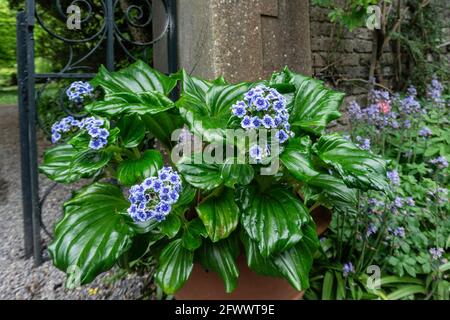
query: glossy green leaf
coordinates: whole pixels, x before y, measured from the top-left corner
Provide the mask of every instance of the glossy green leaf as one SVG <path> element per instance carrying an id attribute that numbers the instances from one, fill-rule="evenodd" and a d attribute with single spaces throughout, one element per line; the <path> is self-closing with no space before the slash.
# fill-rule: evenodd
<path id="1" fill-rule="evenodd" d="M 58 145 L 47 150 L 44 154 L 43 163 L 39 167 L 39 171 L 44 174 L 49 178 L 54 181 L 61 183 L 70 183 L 79 180 L 81 177 L 81 175 L 70 169 L 72 160 L 78 152 L 69 144 L 61 144 L 63 145 Z"/>
<path id="2" fill-rule="evenodd" d="M 241 236 L 246 252 L 247 262 L 250 268 L 257 273 L 262 275 L 278 277 L 283 277 L 296 289 L 300 291 L 309 288 L 309 273 L 311 269 L 313 261 L 313 256 L 319 246 L 319 242 L 316 234 L 314 222 L 309 221 L 302 229 L 303 237 L 295 246 L 287 250 L 269 257 L 263 257 L 258 250 L 258 244 L 253 239 L 252 241 L 244 231 Z"/>
<path id="3" fill-rule="evenodd" d="M 346 184 L 339 178 L 326 174 L 319 174 L 307 180 L 308 186 L 313 186 L 316 190 L 317 194 L 321 200 L 327 204 L 340 206 L 344 206 L 355 207 L 357 202 L 357 197 L 355 189 L 348 188 Z"/>
<path id="4" fill-rule="evenodd" d="M 203 223 L 199 218 L 196 218 L 186 224 L 183 233 L 182 237 L 183 245 L 186 249 L 193 251 L 197 249 L 201 246 L 202 242 L 202 238 L 206 238 L 208 235 L 206 231 L 205 227 Z"/>
<path id="5" fill-rule="evenodd" d="M 233 236 L 215 243 L 208 240 L 205 240 L 201 248 L 196 253 L 201 265 L 206 269 L 211 270 L 219 274 L 219 275 L 223 280 L 225 284 L 225 289 L 227 293 L 231 293 L 235 288 L 237 284 L 237 280 L 239 275 L 239 271 L 236 264 L 236 260 L 240 252 L 238 238 Z"/>
<path id="6" fill-rule="evenodd" d="M 96 150 L 88 149 L 84 151 L 78 152 L 74 156 L 70 165 L 70 171 L 76 174 L 79 174 L 83 176 L 88 177 L 93 175 L 101 169 L 108 164 L 112 157 L 112 153 L 105 150 Z"/>
<path id="7" fill-rule="evenodd" d="M 176 103 L 181 115 L 187 123 L 191 131 L 198 135 L 202 135 L 206 141 L 221 141 L 225 136 L 225 129 L 227 128 L 228 122 L 231 116 L 231 105 L 241 98 L 245 92 L 249 89 L 250 84 L 246 83 L 234 84 L 224 84 L 223 81 L 207 82 L 188 75 L 184 72 L 181 73 L 182 85 L 181 97 Z"/>
<path id="8" fill-rule="evenodd" d="M 291 125 L 316 134 L 322 133 L 328 123 L 340 117 L 339 109 L 346 94 L 326 88 L 321 81 L 298 74 L 293 73 L 286 68 L 283 72 L 286 74 L 286 80 L 295 87 L 295 93 L 290 118 Z"/>
<path id="9" fill-rule="evenodd" d="M 132 231 L 126 220 L 124 215 L 120 214 L 130 205 L 123 196 L 119 187 L 103 183 L 96 183 L 82 189 L 75 194 L 73 198 L 64 204 L 64 217 L 56 224 L 53 242 L 49 245 L 49 251 L 55 266 L 71 275 L 69 286 L 89 283 L 99 274 L 111 268 L 121 254 L 127 250 L 131 243 Z"/>
<path id="10" fill-rule="evenodd" d="M 138 93 L 152 91 L 157 91 L 167 96 L 176 85 L 177 81 L 174 79 L 158 71 L 151 68 L 142 61 L 139 60 L 126 68 L 113 72 L 108 71 L 104 66 L 101 66 L 98 73 L 95 78 L 90 83 L 95 86 L 101 86 L 107 94 L 122 92 Z"/>
<path id="11" fill-rule="evenodd" d="M 209 237 L 214 243 L 229 236 L 237 227 L 239 220 L 239 209 L 234 200 L 234 193 L 232 189 L 225 188 L 220 194 L 209 196 L 199 204 L 196 208 L 199 217 L 205 226 Z"/>
<path id="12" fill-rule="evenodd" d="M 197 191 L 195 188 L 188 184 L 185 183 L 184 182 L 182 191 L 176 203 L 176 206 L 186 206 L 191 204 L 194 199 L 196 195 Z"/>
<path id="13" fill-rule="evenodd" d="M 297 180 L 302 181 L 306 181 L 317 175 L 319 172 L 315 170 L 311 156 L 311 139 L 307 136 L 299 138 L 290 139 L 288 144 L 283 152 L 280 156 L 280 159 L 282 163 L 286 168 Z"/>
<path id="14" fill-rule="evenodd" d="M 156 281 L 166 294 L 173 294 L 182 287 L 189 277 L 192 271 L 194 254 L 193 252 L 183 247 L 181 239 L 177 239 L 170 242 L 162 251 L 159 257 L 159 263 L 155 277 Z"/>
<path id="15" fill-rule="evenodd" d="M 132 114 L 130 115 L 126 115 L 120 118 L 117 125 L 120 129 L 120 133 L 122 140 L 124 148 L 130 148 L 137 147 L 145 137 L 146 130 L 145 125 L 138 114 Z"/>
<path id="16" fill-rule="evenodd" d="M 205 163 L 201 157 L 201 154 L 197 154 L 191 158 L 187 157 L 181 159 L 176 165 L 178 170 L 186 181 L 194 187 L 207 190 L 211 190 L 219 186 L 223 183 L 220 166 L 216 164 L 211 164 Z"/>
<path id="17" fill-rule="evenodd" d="M 221 172 L 221 176 L 224 182 L 224 185 L 231 188 L 234 188 L 236 184 L 241 185 L 248 185 L 253 179 L 254 175 L 254 171 L 253 167 L 249 164 L 243 164 L 237 163 L 235 158 L 231 158 L 226 160 L 222 167 Z"/>
<path id="18" fill-rule="evenodd" d="M 323 135 L 313 147 L 313 150 L 323 162 L 337 170 L 349 187 L 353 187 L 360 188 L 364 190 L 372 189 L 386 192 L 390 189 L 386 177 L 386 161 L 377 156 L 359 148 L 338 134 Z"/>
<path id="19" fill-rule="evenodd" d="M 180 217 L 175 213 L 177 212 L 171 212 L 167 217 L 166 215 L 166 219 L 161 222 L 160 225 L 161 232 L 167 236 L 170 239 L 176 236 L 181 227 L 182 222 L 181 221 Z"/>
<path id="20" fill-rule="evenodd" d="M 152 115 L 171 109 L 174 105 L 172 101 L 162 93 L 155 91 L 151 91 L 147 92 L 138 93 L 124 92 L 114 93 L 105 97 L 105 100 L 99 100 L 85 106 L 86 110 L 91 113 L 101 115 L 112 117 L 125 114 L 137 114 L 141 115 L 148 114 Z"/>
<path id="21" fill-rule="evenodd" d="M 145 124 L 148 131 L 161 142 L 164 146 L 170 150 L 176 145 L 176 141 L 172 141 L 172 134 L 174 131 L 183 127 L 183 121 L 177 109 L 172 109 L 167 111 L 156 114 L 151 115 L 149 114 L 141 115 L 141 118 Z"/>
<path id="22" fill-rule="evenodd" d="M 308 209 L 289 191 L 281 188 L 271 188 L 263 193 L 256 193 L 249 201 L 248 207 L 244 209 L 241 215 L 242 225 L 250 237 L 257 242 L 262 256 L 267 257 L 271 255 L 285 251 L 293 246 L 300 241 L 303 235 L 301 230 L 303 225 L 308 221 L 309 217 Z"/>
<path id="23" fill-rule="evenodd" d="M 130 159 L 122 161 L 119 165 L 117 169 L 117 178 L 120 183 L 124 185 L 132 185 L 138 182 L 140 183 L 144 178 L 149 177 L 156 175 L 157 171 L 162 168 L 163 164 L 162 156 L 159 151 L 153 150 L 147 150 L 142 154 L 141 158 L 137 159 Z"/>

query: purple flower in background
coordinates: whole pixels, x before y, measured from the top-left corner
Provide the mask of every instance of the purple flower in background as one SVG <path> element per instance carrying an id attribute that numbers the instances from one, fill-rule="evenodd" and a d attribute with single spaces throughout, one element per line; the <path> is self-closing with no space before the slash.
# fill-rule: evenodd
<path id="1" fill-rule="evenodd" d="M 416 100 L 414 96 L 408 96 L 401 100 L 400 99 L 399 108 L 400 112 L 407 115 L 421 112 L 421 108 L 420 103 Z"/>
<path id="2" fill-rule="evenodd" d="M 376 225 L 374 224 L 370 224 L 367 229 L 366 236 L 368 237 L 376 233 L 378 229 Z"/>
<path id="3" fill-rule="evenodd" d="M 397 208 L 402 208 L 403 206 L 403 198 L 399 197 L 396 197 L 393 203 L 393 205 Z"/>
<path id="4" fill-rule="evenodd" d="M 440 156 L 434 159 L 430 160 L 430 163 L 437 166 L 440 169 L 444 169 L 448 167 L 448 162 L 446 158 L 442 156 Z"/>
<path id="5" fill-rule="evenodd" d="M 415 202 L 413 198 L 411 197 L 407 197 L 405 200 L 405 202 L 407 205 L 412 207 L 415 206 Z"/>
<path id="6" fill-rule="evenodd" d="M 358 120 L 361 120 L 363 117 L 363 113 L 362 113 L 360 105 L 355 101 L 351 101 L 349 104 L 348 109 L 348 113 L 350 117 L 350 118 L 354 118 Z"/>
<path id="7" fill-rule="evenodd" d="M 370 141 L 371 140 L 367 138 L 363 138 L 359 136 L 357 136 L 356 139 L 357 143 L 356 145 L 363 150 L 370 150 L 371 146 Z"/>
<path id="8" fill-rule="evenodd" d="M 377 103 L 381 101 L 390 102 L 390 95 L 388 91 L 380 90 L 372 90 L 370 93 L 370 97 L 373 102 Z"/>
<path id="9" fill-rule="evenodd" d="M 407 94 L 410 96 L 415 97 L 417 95 L 417 91 L 415 87 L 411 85 L 407 88 Z"/>
<path id="10" fill-rule="evenodd" d="M 348 262 L 343 265 L 343 276 L 346 277 L 351 273 L 354 273 L 355 271 L 353 264 L 350 262 Z"/>
<path id="11" fill-rule="evenodd" d="M 431 255 L 433 260 L 439 260 L 442 256 L 444 252 L 443 248 L 432 248 L 428 250 Z"/>
<path id="12" fill-rule="evenodd" d="M 405 236 L 405 231 L 404 227 L 397 227 L 397 228 L 393 230 L 393 234 L 395 237 L 404 238 Z"/>
<path id="13" fill-rule="evenodd" d="M 419 136 L 424 137 L 428 137 L 432 136 L 433 133 L 432 132 L 429 128 L 425 126 L 426 127 L 424 127 L 420 130 L 419 131 Z"/>
<path id="14" fill-rule="evenodd" d="M 392 185 L 397 186 L 400 184 L 400 178 L 397 170 L 387 171 L 387 177 L 391 182 Z"/>
<path id="15" fill-rule="evenodd" d="M 403 128 L 408 129 L 412 128 L 411 127 L 411 121 L 407 119 L 406 119 L 403 124 Z"/>
<path id="16" fill-rule="evenodd" d="M 443 87 L 436 77 L 434 78 L 433 78 L 430 85 L 428 85 L 427 90 L 427 95 L 432 101 L 436 103 L 441 107 L 443 104 L 442 95 Z"/>

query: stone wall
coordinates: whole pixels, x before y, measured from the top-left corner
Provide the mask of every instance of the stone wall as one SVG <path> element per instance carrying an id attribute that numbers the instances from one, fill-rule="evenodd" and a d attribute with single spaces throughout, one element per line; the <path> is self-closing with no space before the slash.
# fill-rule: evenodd
<path id="1" fill-rule="evenodd" d="M 337 35 L 338 31 L 334 24 L 330 22 L 328 15 L 329 10 L 312 5 L 310 5 L 310 24 L 312 57 L 313 75 L 328 82 L 333 86 L 345 91 L 351 98 L 363 98 L 367 90 L 367 83 L 355 79 L 368 80 L 372 48 L 372 31 L 366 28 L 358 28 L 351 33 L 345 30 L 340 36 Z M 385 48 L 385 52 L 382 57 L 383 70 L 387 83 L 393 77 L 393 57 L 389 48 Z"/>
<path id="2" fill-rule="evenodd" d="M 310 25 L 313 75 L 324 80 L 334 87 L 344 91 L 348 94 L 347 100 L 352 99 L 363 100 L 366 96 L 368 84 L 361 81 L 357 81 L 354 79 L 361 79 L 367 81 L 369 77 L 369 68 L 371 59 L 372 45 L 372 32 L 366 28 L 360 28 L 355 30 L 351 33 L 345 30 L 339 38 L 339 41 L 336 41 L 337 28 L 330 22 L 328 15 L 329 10 L 310 4 Z M 384 80 L 387 87 L 391 86 L 394 75 L 394 56 L 390 47 L 386 46 L 380 62 L 383 69 Z M 450 1 L 446 0 L 436 0 L 435 4 L 442 7 L 441 14 L 437 19 L 445 19 L 447 27 L 443 29 L 446 42 L 450 41 Z M 450 63 L 450 45 L 447 45 L 441 49 L 446 54 Z M 403 70 L 406 70 L 406 65 L 403 65 Z M 402 60 L 405 61 L 404 55 Z"/>

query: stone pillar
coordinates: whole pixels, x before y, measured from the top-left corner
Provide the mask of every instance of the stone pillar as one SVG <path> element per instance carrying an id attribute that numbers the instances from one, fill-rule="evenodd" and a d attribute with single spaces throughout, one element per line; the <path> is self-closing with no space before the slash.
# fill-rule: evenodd
<path id="1" fill-rule="evenodd" d="M 189 73 L 210 79 L 223 75 L 229 82 L 236 82 L 248 80 L 255 80 L 269 77 L 272 72 L 281 69 L 286 65 L 293 70 L 307 75 L 311 75 L 311 59 L 309 17 L 309 0 L 178 0 L 178 35 L 179 65 Z"/>

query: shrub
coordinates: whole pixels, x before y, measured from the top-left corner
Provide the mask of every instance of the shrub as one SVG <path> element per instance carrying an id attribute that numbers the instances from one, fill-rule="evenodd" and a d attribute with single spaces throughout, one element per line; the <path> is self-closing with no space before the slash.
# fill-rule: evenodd
<path id="1" fill-rule="evenodd" d="M 90 84 L 103 88 L 104 98 L 87 103 L 84 109 L 90 116 L 84 119 L 64 118 L 52 126 L 53 140 L 59 144 L 47 151 L 40 170 L 50 178 L 60 183 L 71 183 L 86 177 L 92 180 L 64 204 L 64 216 L 55 227 L 55 238 L 49 248 L 54 264 L 69 274 L 68 285 L 88 283 L 117 263 L 125 267 L 147 259 L 157 260 L 156 281 L 167 294 L 175 293 L 187 281 L 195 262 L 219 274 L 224 281 L 226 291 L 231 292 L 236 287 L 239 271 L 235 262 L 238 255 L 244 254 L 251 269 L 260 274 L 286 278 L 297 291 L 309 287 L 309 273 L 319 244 L 310 210 L 318 205 L 323 205 L 338 211 L 355 208 L 358 190 L 379 190 L 390 194 L 385 161 L 361 148 L 337 134 L 324 134 L 327 124 L 338 117 L 343 94 L 325 88 L 321 82 L 292 72 L 286 69 L 273 75 L 269 80 L 231 84 L 220 78 L 210 81 L 192 77 L 183 71 L 169 76 L 159 73 L 141 62 L 117 72 L 109 72 L 103 66 Z M 90 85 L 78 85 L 69 94 L 74 103 L 84 103 L 92 97 Z M 147 141 L 154 136 L 172 155 L 164 165 L 162 153 L 149 147 Z M 168 97 L 179 82 L 182 96 L 174 103 Z M 194 141 L 194 152 L 189 147 Z"/>

